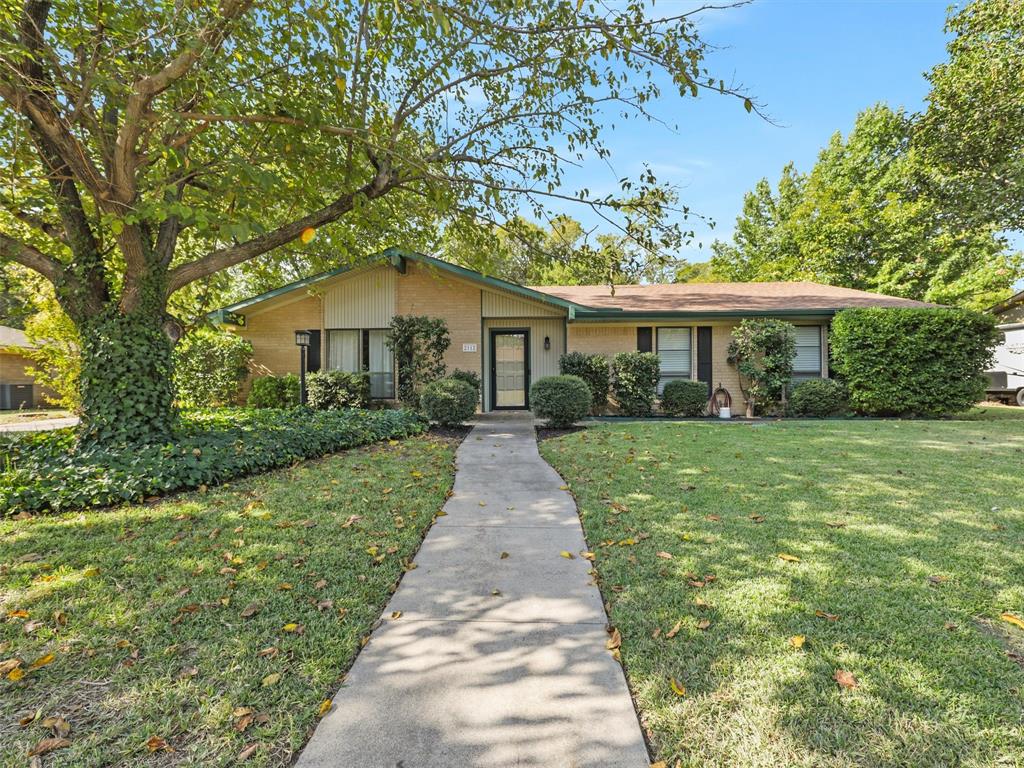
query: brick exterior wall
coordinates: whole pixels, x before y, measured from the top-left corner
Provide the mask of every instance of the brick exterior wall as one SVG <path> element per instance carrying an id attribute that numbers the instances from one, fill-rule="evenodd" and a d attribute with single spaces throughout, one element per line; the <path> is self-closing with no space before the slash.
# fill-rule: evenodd
<path id="1" fill-rule="evenodd" d="M 407 273 L 398 275 L 396 310 L 401 315 L 423 315 L 442 318 L 446 321 L 451 338 L 451 345 L 445 355 L 445 363 L 449 371 L 456 369 L 472 371 L 483 376 L 482 364 L 483 342 L 481 328 L 481 288 L 469 282 L 458 279 L 416 263 L 407 262 Z M 463 344 L 476 344 L 476 352 L 463 352 Z"/>
<path id="2" fill-rule="evenodd" d="M 33 405 L 37 407 L 44 407 L 48 404 L 45 398 L 55 396 L 52 391 L 36 384 L 34 378 L 25 370 L 35 364 L 29 358 L 17 352 L 9 350 L 0 352 L 0 383 L 7 384 L 35 384 L 33 388 Z"/>
<path id="3" fill-rule="evenodd" d="M 247 396 L 252 377 L 257 376 L 298 373 L 300 351 L 295 344 L 294 331 L 302 329 L 322 329 L 321 297 L 313 295 L 307 295 L 300 299 L 280 302 L 246 316 L 247 327 L 234 331 L 240 336 L 250 341 L 253 347 L 253 356 L 250 366 L 250 377 L 242 385 L 240 396 L 242 403 Z M 322 333 L 322 344 L 327 344 Z"/>

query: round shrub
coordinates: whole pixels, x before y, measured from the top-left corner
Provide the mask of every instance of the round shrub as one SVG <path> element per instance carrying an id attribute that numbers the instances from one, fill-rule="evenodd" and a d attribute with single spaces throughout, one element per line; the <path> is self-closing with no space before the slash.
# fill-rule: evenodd
<path id="1" fill-rule="evenodd" d="M 449 373 L 447 378 L 463 381 L 471 386 L 478 394 L 481 390 L 481 379 L 477 372 L 458 369 L 455 369 Z"/>
<path id="2" fill-rule="evenodd" d="M 583 418 L 589 413 L 592 401 L 592 393 L 586 382 L 581 377 L 570 375 L 558 375 L 539 379 L 530 387 L 530 397 L 532 409 L 536 416 L 547 420 L 548 426 L 556 428 L 566 428 Z"/>
<path id="3" fill-rule="evenodd" d="M 569 352 L 561 356 L 559 361 L 560 373 L 564 375 L 573 375 L 582 378 L 591 390 L 593 411 L 598 412 L 606 406 L 610 384 L 610 376 L 609 361 L 604 355 L 579 352 Z"/>
<path id="4" fill-rule="evenodd" d="M 668 382 L 664 387 L 661 402 L 663 410 L 669 415 L 691 417 L 703 415 L 707 404 L 708 396 L 706 383 L 698 381 L 680 379 Z"/>
<path id="5" fill-rule="evenodd" d="M 848 411 L 849 403 L 846 387 L 840 382 L 832 379 L 810 379 L 797 384 L 792 393 L 789 402 L 790 410 L 793 415 L 820 418 L 844 414 Z"/>
<path id="6" fill-rule="evenodd" d="M 428 419 L 443 426 L 458 426 L 475 414 L 477 401 L 477 391 L 463 380 L 452 378 L 445 378 L 427 384 L 420 393 L 420 408 Z"/>

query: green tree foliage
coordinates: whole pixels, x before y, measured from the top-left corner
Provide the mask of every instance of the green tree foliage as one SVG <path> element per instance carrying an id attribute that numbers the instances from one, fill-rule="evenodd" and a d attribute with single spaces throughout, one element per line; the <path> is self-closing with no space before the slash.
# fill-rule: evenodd
<path id="1" fill-rule="evenodd" d="M 241 382 L 246 377 L 253 350 L 250 341 L 233 334 L 201 326 L 190 331 L 175 348 L 173 353 L 175 395 L 178 406 L 190 409 L 230 405 L 235 403 Z"/>
<path id="2" fill-rule="evenodd" d="M 961 412 L 983 399 L 987 379 L 984 372 L 991 364 L 993 350 L 999 337 L 991 315 L 964 309 L 891 309 L 873 308 L 845 310 L 837 314 L 833 322 L 831 341 L 834 369 L 847 383 L 851 403 L 856 410 L 865 414 L 935 416 Z"/>
<path id="3" fill-rule="evenodd" d="M 678 96 L 695 97 L 702 89 L 739 96 L 749 112 L 754 106 L 705 70 L 705 46 L 690 19 L 695 10 L 658 10 L 650 0 L 610 4 L 536 0 L 325 3 L 308 0 L 228 0 L 184 5 L 176 0 L 126 0 L 117 3 L 28 1 L 0 7 L 0 137 L 5 185 L 0 200 L 0 259 L 34 270 L 54 285 L 57 298 L 83 338 L 83 436 L 102 441 L 164 439 L 175 426 L 170 381 L 172 340 L 180 334 L 180 307 L 199 311 L 224 281 L 223 272 L 248 265 L 247 279 L 287 272 L 308 253 L 363 255 L 385 236 L 415 241 L 437 227 L 475 245 L 473 266 L 492 272 L 493 225 L 527 210 L 540 221 L 552 216 L 551 204 L 578 203 L 596 210 L 622 234 L 632 236 L 630 222 L 665 210 L 667 198 L 649 172 L 623 183 L 622 195 L 609 196 L 563 190 L 563 168 L 585 156 L 607 157 L 602 128 L 615 116 L 645 118 L 649 102 L 666 99 L 666 82 Z"/>
<path id="4" fill-rule="evenodd" d="M 452 341 L 444 319 L 424 316 L 396 315 L 392 319 L 386 344 L 394 352 L 398 373 L 398 399 L 407 406 L 414 409 L 419 407 L 419 392 L 423 386 L 444 376 L 446 371 L 444 356 Z"/>
<path id="5" fill-rule="evenodd" d="M 771 318 L 749 318 L 743 320 L 735 330 L 727 350 L 728 362 L 737 367 L 744 396 L 747 402 L 747 417 L 753 416 L 756 410 L 764 411 L 782 400 L 793 374 L 793 364 L 796 354 L 796 330 L 790 323 Z"/>
<path id="6" fill-rule="evenodd" d="M 26 354 L 34 363 L 28 370 L 38 385 L 54 392 L 56 397 L 48 398 L 52 404 L 71 411 L 79 412 L 81 405 L 79 382 L 81 371 L 80 341 L 77 328 L 51 295 L 44 294 L 37 299 L 41 308 L 27 319 L 24 330 L 27 338 L 33 346 Z"/>
<path id="7" fill-rule="evenodd" d="M 809 174 L 803 175 L 787 164 L 776 190 L 764 179 L 746 196 L 732 244 L 714 243 L 711 273 L 726 280 L 808 280 L 940 303 L 985 307 L 1008 295 L 1022 271 L 1021 254 L 1008 252 L 1006 242 L 988 223 L 964 227 L 949 214 L 946 202 L 922 191 L 927 168 L 920 153 L 910 143 L 914 123 L 906 113 L 878 105 L 861 113 L 848 137 L 835 134 Z"/>
<path id="8" fill-rule="evenodd" d="M 948 201 L 948 211 L 966 219 L 1010 230 L 1024 231 L 1024 4 L 1017 0 L 975 0 L 948 16 L 946 31 L 954 36 L 947 47 L 950 60 L 933 68 L 927 76 L 931 84 L 927 109 L 918 124 L 914 143 L 923 150 L 939 194 Z"/>

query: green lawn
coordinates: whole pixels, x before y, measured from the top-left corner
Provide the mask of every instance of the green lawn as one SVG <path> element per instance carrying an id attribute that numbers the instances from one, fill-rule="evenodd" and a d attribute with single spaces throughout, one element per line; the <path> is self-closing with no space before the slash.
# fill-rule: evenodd
<path id="1" fill-rule="evenodd" d="M 622 635 L 621 657 L 658 759 L 671 766 L 908 766 L 1024 766 L 1024 630 L 1000 618 L 1004 611 L 1024 618 L 1024 411 L 1001 408 L 994 419 L 978 410 L 960 421 L 787 421 L 751 425 L 645 423 L 603 424 L 542 443 L 542 454 L 560 471 L 577 497 L 611 619 Z M 840 671 L 851 673 L 856 687 L 842 688 L 833 677 Z M 799 650 L 789 642 L 795 635 L 807 638 Z M 686 693 L 672 692 L 673 677 Z"/>
<path id="2" fill-rule="evenodd" d="M 63 727 L 43 720 L 61 717 L 70 725 L 69 745 L 44 757 L 47 766 L 228 765 L 254 745 L 245 765 L 286 765 L 314 728 L 322 702 L 335 691 L 452 485 L 454 442 L 420 437 L 361 449 L 150 505 L 0 522 L 0 663 L 9 660 L 0 679 L 0 765 L 25 766 L 29 749 Z M 20 680 L 10 680 L 12 659 L 23 662 L 13 676 L 29 669 Z M 32 661 L 51 659 L 50 663 L 31 669 Z"/>

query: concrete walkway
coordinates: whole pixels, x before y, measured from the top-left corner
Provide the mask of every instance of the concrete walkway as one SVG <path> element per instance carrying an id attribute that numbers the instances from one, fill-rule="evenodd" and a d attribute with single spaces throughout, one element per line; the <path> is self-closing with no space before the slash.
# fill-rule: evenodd
<path id="1" fill-rule="evenodd" d="M 645 768 L 650 762 L 621 668 L 606 649 L 606 617 L 598 589 L 590 583 L 589 562 L 578 555 L 586 549 L 574 502 L 556 472 L 539 457 L 530 414 L 485 417 L 458 450 L 454 491 L 416 557 L 417 568 L 407 573 L 384 613 L 384 620 L 358 657 L 328 716 L 322 721 L 298 761 L 297 768 L 494 768 L 507 766 L 557 768 Z M 574 560 L 561 557 L 561 551 L 573 552 Z"/>
<path id="2" fill-rule="evenodd" d="M 0 433 L 5 432 L 27 432 L 46 431 L 68 427 L 76 426 L 79 421 L 78 417 L 73 416 L 69 417 L 64 417 L 45 419 L 35 419 L 37 420 L 26 419 L 23 421 L 0 424 Z"/>

